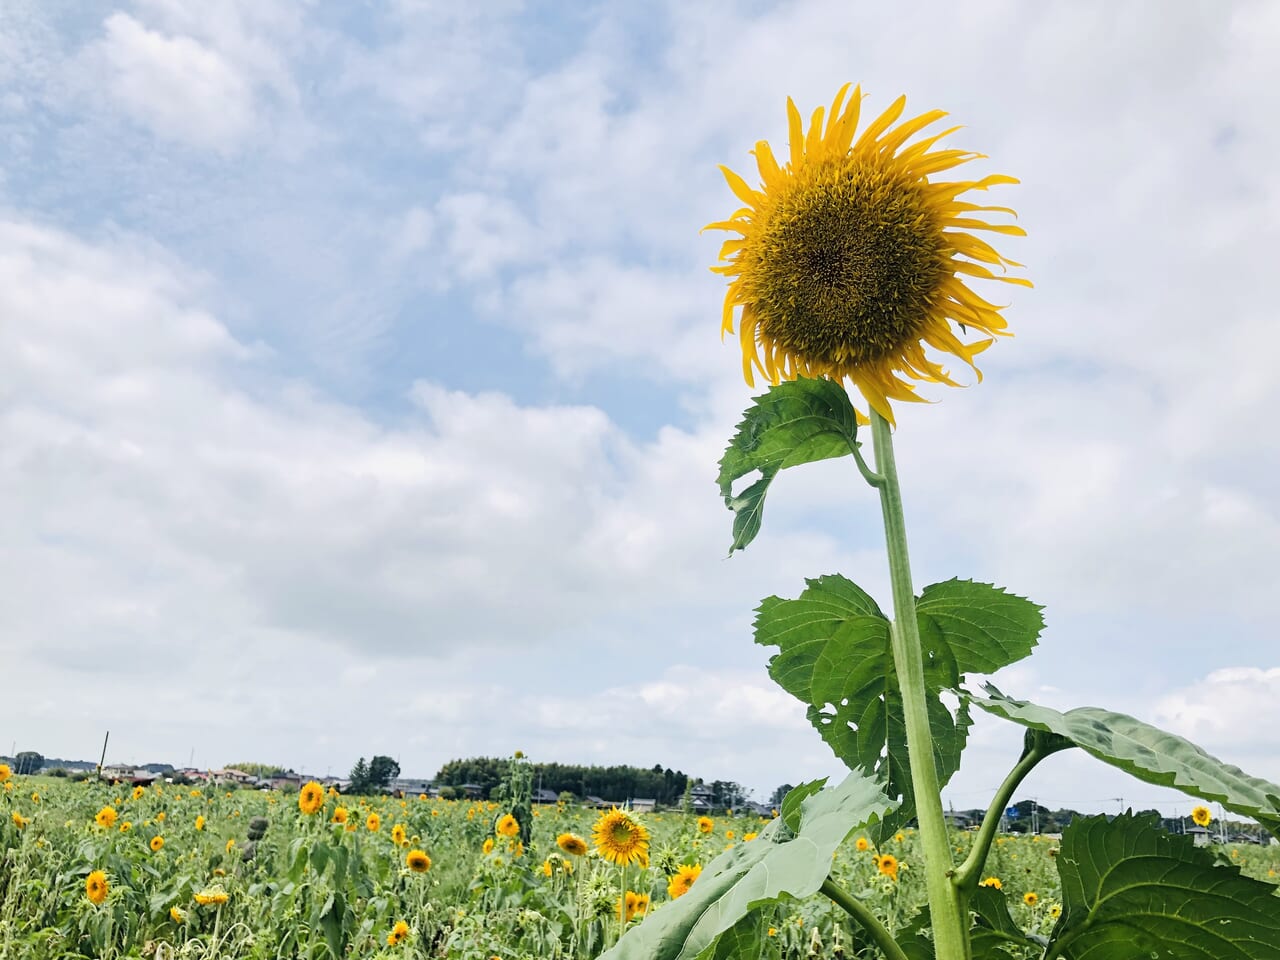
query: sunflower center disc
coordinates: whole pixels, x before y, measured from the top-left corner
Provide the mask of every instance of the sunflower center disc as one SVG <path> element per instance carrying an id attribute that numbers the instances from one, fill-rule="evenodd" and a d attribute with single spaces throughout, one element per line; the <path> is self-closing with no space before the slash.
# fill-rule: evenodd
<path id="1" fill-rule="evenodd" d="M 871 159 L 847 157 L 809 168 L 778 201 L 762 231 L 756 292 L 762 332 L 794 355 L 807 361 L 832 364 L 874 363 L 898 352 L 904 344 L 917 337 L 948 270 L 949 253 L 942 230 L 918 186 Z"/>

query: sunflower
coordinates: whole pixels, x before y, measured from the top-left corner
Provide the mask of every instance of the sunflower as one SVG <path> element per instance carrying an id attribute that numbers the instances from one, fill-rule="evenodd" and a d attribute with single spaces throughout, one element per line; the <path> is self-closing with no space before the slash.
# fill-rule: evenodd
<path id="1" fill-rule="evenodd" d="M 712 832 L 714 828 L 714 822 L 710 817 L 702 816 L 697 819 L 697 828 L 699 832 L 704 834 Z"/>
<path id="2" fill-rule="evenodd" d="M 558 836 L 556 842 L 559 848 L 565 852 L 574 856 L 582 856 L 586 854 L 588 849 L 585 839 L 573 833 L 563 833 Z"/>
<path id="3" fill-rule="evenodd" d="M 490 854 L 494 848 L 494 839 L 491 837 L 485 840 L 482 846 L 482 851 L 484 855 Z"/>
<path id="4" fill-rule="evenodd" d="M 194 826 L 197 831 L 203 831 L 206 821 L 202 815 L 198 815 L 195 820 Z"/>
<path id="5" fill-rule="evenodd" d="M 109 894 L 109 883 L 105 872 L 101 870 L 95 870 L 88 874 L 85 883 L 86 896 L 93 904 L 102 904 Z"/>
<path id="6" fill-rule="evenodd" d="M 642 866 L 648 867 L 649 834 L 647 830 L 628 813 L 615 807 L 601 815 L 592 829 L 592 839 L 595 846 L 604 858 L 622 866 L 638 863 Z"/>
<path id="7" fill-rule="evenodd" d="M 158 835 L 153 836 L 149 843 L 149 846 L 152 852 L 159 852 L 164 845 L 164 841 L 163 837 L 157 834 Z"/>
<path id="8" fill-rule="evenodd" d="M 391 839 L 396 845 L 403 846 L 408 844 L 405 827 L 401 824 L 396 824 L 393 828 L 391 834 Z"/>
<path id="9" fill-rule="evenodd" d="M 1023 897 L 1023 902 L 1029 907 L 1035 907 L 1040 899 L 1035 892 L 1027 891 Z"/>
<path id="10" fill-rule="evenodd" d="M 893 855 L 885 854 L 875 858 L 876 866 L 880 874 L 890 877 L 895 882 L 898 878 L 899 863 Z"/>
<path id="11" fill-rule="evenodd" d="M 95 816 L 95 821 L 98 826 L 109 829 L 115 826 L 117 818 L 117 812 L 112 806 L 104 806 Z"/>
<path id="12" fill-rule="evenodd" d="M 619 918 L 624 922 L 630 922 L 638 911 L 639 899 L 640 895 L 631 890 L 625 891 L 625 898 L 619 898 L 615 903 Z"/>
<path id="13" fill-rule="evenodd" d="M 379 814 L 375 812 L 371 812 L 368 816 L 365 823 L 367 830 L 371 832 L 376 832 L 380 830 L 381 822 Z"/>
<path id="14" fill-rule="evenodd" d="M 1048 909 L 1048 914 L 1051 919 L 1057 919 L 1061 914 L 1061 906 L 1057 904 L 1053 904 Z"/>
<path id="15" fill-rule="evenodd" d="M 298 805 L 301 812 L 307 815 L 312 815 L 318 812 L 324 803 L 325 793 L 323 788 L 315 781 L 310 781 L 301 788 L 298 798 Z"/>
<path id="16" fill-rule="evenodd" d="M 730 218 L 707 226 L 740 234 L 722 245 L 717 272 L 731 278 L 723 307 L 722 334 L 732 332 L 737 308 L 745 380 L 754 386 L 754 367 L 772 383 L 808 376 L 852 381 L 872 408 L 892 423 L 891 400 L 918 401 L 912 380 L 955 384 L 942 367 L 925 357 L 924 346 L 951 354 L 973 367 L 973 358 L 1007 329 L 1000 308 L 968 290 L 964 277 L 992 279 L 1029 286 L 1029 281 L 997 275 L 991 267 L 1020 266 L 968 231 L 983 230 L 1019 236 L 1025 232 L 1017 226 L 986 223 L 987 213 L 1013 211 L 959 200 L 960 194 L 1018 181 L 1000 174 L 973 180 L 932 182 L 932 177 L 982 155 L 954 149 L 932 150 L 954 127 L 905 147 L 907 141 L 947 114 L 935 110 L 893 126 L 903 113 L 906 97 L 900 97 L 855 139 L 863 96 L 858 87 L 846 104 L 847 83 L 837 94 L 824 123 L 824 108 L 815 110 L 807 133 L 796 105 L 788 98 L 789 158 L 780 166 L 767 142 L 757 142 L 754 153 L 762 182 L 759 190 L 722 166 L 729 188 L 745 205 Z M 964 344 L 951 330 L 951 323 L 989 337 Z"/>
<path id="17" fill-rule="evenodd" d="M 215 886 L 201 891 L 194 894 L 194 898 L 198 904 L 205 906 L 220 906 L 225 904 L 229 901 L 229 896 L 221 886 Z"/>
<path id="18" fill-rule="evenodd" d="M 332 822 L 340 824 L 344 824 L 347 823 L 349 814 L 347 809 L 343 807 L 336 807 L 332 817 Z"/>
<path id="19" fill-rule="evenodd" d="M 0 783 L 3 783 L 9 780 L 12 775 L 12 771 L 9 765 L 4 763 L 0 763 Z"/>
<path id="20" fill-rule="evenodd" d="M 142 799 L 145 795 L 145 789 L 139 785 L 134 788 L 131 795 L 132 800 L 136 801 Z"/>
<path id="21" fill-rule="evenodd" d="M 169 913 L 171 920 L 176 924 L 183 924 L 187 918 L 176 905 L 171 907 Z"/>
<path id="22" fill-rule="evenodd" d="M 224 849 L 226 854 L 230 854 L 230 853 L 236 844 L 236 840 L 233 838 L 229 838 L 226 842 Z"/>
<path id="23" fill-rule="evenodd" d="M 864 837 L 859 837 L 856 842 L 856 849 L 860 852 L 864 852 L 869 849 L 869 841 Z"/>
<path id="24" fill-rule="evenodd" d="M 124 821 L 120 826 L 119 830 L 123 833 L 127 833 L 131 828 L 133 824 L 129 821 Z"/>
<path id="25" fill-rule="evenodd" d="M 668 894 L 671 899 L 676 899 L 688 892 L 701 873 L 702 865 L 693 865 L 683 864 L 677 867 L 677 872 L 669 879 L 668 888 Z"/>
<path id="26" fill-rule="evenodd" d="M 1208 826 L 1212 819 L 1211 811 L 1205 806 L 1199 805 L 1194 807 L 1191 813 L 1191 817 L 1194 823 L 1199 826 L 1204 827 Z"/>
<path id="27" fill-rule="evenodd" d="M 553 873 L 553 867 L 551 861 L 548 859 L 544 861 L 541 869 L 544 876 L 550 878 Z"/>
<path id="28" fill-rule="evenodd" d="M 750 842 L 757 838 L 758 834 L 757 832 L 748 832 L 743 834 L 742 840 L 745 842 Z"/>
<path id="29" fill-rule="evenodd" d="M 507 837 L 515 837 L 520 831 L 519 823 L 512 814 L 508 813 L 498 819 L 495 828 L 496 832 L 501 835 Z"/>
<path id="30" fill-rule="evenodd" d="M 387 942 L 389 946 L 394 946 L 398 945 L 408 938 L 410 931 L 408 923 L 402 920 L 396 922 L 391 931 L 387 937 Z"/>
<path id="31" fill-rule="evenodd" d="M 423 851 L 419 849 L 413 849 L 406 856 L 406 864 L 411 871 L 418 873 L 425 873 L 430 869 L 432 862 L 429 856 Z"/>

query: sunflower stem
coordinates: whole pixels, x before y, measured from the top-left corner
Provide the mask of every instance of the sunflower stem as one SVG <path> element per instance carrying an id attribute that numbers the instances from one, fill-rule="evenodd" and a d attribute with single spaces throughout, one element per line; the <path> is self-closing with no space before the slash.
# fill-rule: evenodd
<path id="1" fill-rule="evenodd" d="M 876 944 L 889 960 L 907 960 L 907 956 L 886 928 L 869 908 L 829 877 L 822 883 L 821 892 L 838 905 L 868 932 Z"/>
<path id="2" fill-rule="evenodd" d="M 937 960 L 968 960 L 970 947 L 957 888 L 952 883 L 953 863 L 933 753 L 927 706 L 922 647 L 916 615 L 901 494 L 893 449 L 891 427 L 879 413 L 872 408 L 871 421 L 876 468 L 884 482 L 879 486 L 893 596 L 894 618 L 890 631 L 893 657 L 901 693 L 913 794 L 925 861 L 926 881 Z"/>
<path id="3" fill-rule="evenodd" d="M 875 489 L 881 489 L 886 482 L 884 476 L 872 470 L 863 456 L 861 450 L 861 443 L 854 443 L 851 450 L 859 471 L 866 482 Z"/>

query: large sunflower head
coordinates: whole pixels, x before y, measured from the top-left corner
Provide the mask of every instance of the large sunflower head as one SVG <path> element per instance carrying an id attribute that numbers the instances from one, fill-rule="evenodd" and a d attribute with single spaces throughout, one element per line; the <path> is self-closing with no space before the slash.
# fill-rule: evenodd
<path id="1" fill-rule="evenodd" d="M 702 869 L 701 865 L 682 864 L 677 868 L 677 872 L 669 878 L 668 889 L 668 895 L 673 899 L 678 898 L 688 892 L 691 887 L 700 875 Z"/>
<path id="2" fill-rule="evenodd" d="M 830 109 L 816 108 L 807 131 L 797 107 L 788 99 L 789 157 L 780 165 L 767 142 L 758 142 L 754 151 L 762 184 L 757 190 L 729 169 L 721 167 L 732 191 L 745 205 L 729 219 L 707 225 L 741 235 L 724 243 L 716 271 L 732 278 L 724 303 L 722 334 L 732 332 L 738 307 L 744 378 L 752 386 L 756 370 L 773 383 L 808 376 L 852 381 L 873 409 L 892 422 L 891 400 L 916 401 L 914 380 L 955 384 L 944 369 L 925 355 L 925 346 L 953 355 L 973 367 L 973 358 L 1007 329 L 999 308 L 968 289 L 965 278 L 993 279 L 1029 286 L 1029 281 L 992 272 L 1015 264 L 969 231 L 980 230 L 1023 236 L 1019 226 L 987 223 L 988 214 L 1013 212 L 958 199 L 965 192 L 1018 181 L 998 174 L 975 180 L 935 181 L 934 176 L 982 155 L 956 149 L 933 149 L 954 127 L 907 145 L 907 141 L 947 114 L 935 110 L 897 124 L 906 104 L 901 96 L 856 138 L 862 95 L 859 87 L 847 101 L 848 83 L 838 93 Z M 956 336 L 951 324 L 988 336 L 966 344 Z"/>
<path id="3" fill-rule="evenodd" d="M 599 817 L 592 830 L 592 840 L 599 853 L 606 859 L 616 864 L 625 866 L 637 863 L 641 866 L 648 866 L 649 835 L 647 829 L 628 813 L 615 807 Z"/>
<path id="4" fill-rule="evenodd" d="M 418 849 L 410 850 L 406 857 L 406 865 L 411 871 L 419 873 L 425 873 L 430 869 L 432 861 L 425 851 Z"/>
<path id="5" fill-rule="evenodd" d="M 312 781 L 304 785 L 299 792 L 298 803 L 300 811 L 306 815 L 312 815 L 318 812 L 324 803 L 325 793 L 319 783 Z"/>
<path id="6" fill-rule="evenodd" d="M 512 814 L 508 813 L 498 819 L 495 826 L 496 832 L 505 837 L 513 837 L 519 834 L 520 830 L 519 822 Z"/>
<path id="7" fill-rule="evenodd" d="M 109 883 L 105 872 L 101 870 L 94 870 L 88 874 L 85 883 L 86 896 L 93 904 L 100 904 L 106 900 L 109 890 Z"/>
<path id="8" fill-rule="evenodd" d="M 1197 826 L 1206 827 L 1211 822 L 1212 818 L 1210 810 L 1206 806 L 1198 805 L 1193 808 L 1191 815 L 1193 821 Z"/>

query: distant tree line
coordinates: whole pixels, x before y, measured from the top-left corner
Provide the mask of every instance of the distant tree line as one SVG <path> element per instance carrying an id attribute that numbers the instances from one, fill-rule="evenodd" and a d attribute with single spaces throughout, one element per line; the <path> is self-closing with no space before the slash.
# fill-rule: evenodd
<path id="1" fill-rule="evenodd" d="M 683 772 L 656 764 L 650 769 L 621 765 L 605 767 L 555 763 L 534 763 L 532 767 L 532 786 L 559 794 L 568 793 L 579 799 L 594 795 L 613 802 L 636 798 L 652 798 L 661 804 L 675 806 L 680 804 L 687 785 L 698 782 Z M 483 797 L 506 778 L 510 761 L 504 758 L 476 758 L 450 760 L 437 772 L 436 781 L 442 786 L 457 787 L 467 783 L 480 786 Z M 725 789 L 725 793 L 742 794 L 740 787 L 736 791 Z"/>

